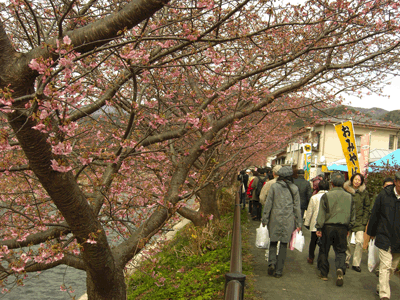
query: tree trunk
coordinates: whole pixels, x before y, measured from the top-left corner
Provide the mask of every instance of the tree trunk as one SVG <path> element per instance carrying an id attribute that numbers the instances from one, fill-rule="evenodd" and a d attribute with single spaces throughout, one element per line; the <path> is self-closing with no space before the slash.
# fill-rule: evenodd
<path id="1" fill-rule="evenodd" d="M 192 221 L 195 226 L 205 226 L 208 222 L 211 215 L 213 216 L 213 219 L 220 219 L 220 215 L 216 195 L 217 194 L 215 185 L 211 183 L 207 185 L 207 186 L 197 193 L 197 195 L 200 199 L 200 207 L 198 211 L 196 211 L 186 208 L 180 208 L 178 211 L 179 214 L 188 219 Z"/>
<path id="2" fill-rule="evenodd" d="M 87 276 L 86 280 L 88 300 L 126 300 L 126 287 L 124 275 L 123 270 L 119 270 L 114 272 L 113 276 L 107 276 L 114 278 L 113 282 L 106 282 L 102 285 L 97 284 L 93 281 L 91 276 L 89 272 L 87 272 Z"/>

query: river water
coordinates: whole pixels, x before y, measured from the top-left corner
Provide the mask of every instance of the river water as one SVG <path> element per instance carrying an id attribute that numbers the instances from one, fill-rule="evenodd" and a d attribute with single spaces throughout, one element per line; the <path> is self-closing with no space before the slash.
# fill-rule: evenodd
<path id="1" fill-rule="evenodd" d="M 30 300 L 71 300 L 73 295 L 78 300 L 86 291 L 86 275 L 85 271 L 79 270 L 65 266 L 59 266 L 49 270 L 43 271 L 39 274 L 33 273 L 28 273 L 28 278 L 24 280 L 25 286 L 17 286 L 12 289 L 10 293 L 0 294 L 0 299 L 15 300 L 21 300 L 25 299 Z M 64 291 L 61 291 L 60 287 L 63 283 L 67 287 L 71 286 L 74 292 L 70 294 Z"/>
<path id="2" fill-rule="evenodd" d="M 24 281 L 24 286 L 14 286 L 9 293 L 1 294 L 0 292 L 0 300 L 71 300 L 74 295 L 76 300 L 86 293 L 86 272 L 66 266 L 62 265 L 39 273 L 28 273 L 28 277 Z M 187 219 L 174 225 L 174 230 L 165 233 L 167 239 L 169 239 L 183 226 L 189 222 Z M 72 288 L 67 290 L 74 290 L 70 294 L 60 289 L 63 284 L 67 287 L 71 287 Z M 194 202 L 193 198 L 188 201 L 190 209 Z M 113 233 L 108 237 L 111 244 L 112 242 Z M 157 236 L 152 237 L 157 239 Z"/>

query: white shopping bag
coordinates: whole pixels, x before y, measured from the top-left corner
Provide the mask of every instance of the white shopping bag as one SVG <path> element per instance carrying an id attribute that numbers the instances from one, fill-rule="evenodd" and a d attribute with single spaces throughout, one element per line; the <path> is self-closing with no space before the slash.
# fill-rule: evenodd
<path id="1" fill-rule="evenodd" d="M 356 244 L 355 232 L 352 232 L 350 243 L 352 244 Z"/>
<path id="2" fill-rule="evenodd" d="M 294 243 L 294 248 L 299 251 L 302 252 L 304 247 L 305 242 L 304 235 L 303 236 L 302 231 L 296 231 L 296 235 Z"/>
<path id="3" fill-rule="evenodd" d="M 265 248 L 263 249 L 269 248 L 269 233 L 266 225 L 264 228 L 261 222 L 259 229 L 258 227 L 256 230 L 256 242 L 255 244 L 257 248 Z"/>
<path id="4" fill-rule="evenodd" d="M 369 242 L 368 255 L 368 268 L 369 272 L 372 272 L 375 268 L 379 262 L 379 250 L 375 245 L 375 239 L 371 239 Z"/>

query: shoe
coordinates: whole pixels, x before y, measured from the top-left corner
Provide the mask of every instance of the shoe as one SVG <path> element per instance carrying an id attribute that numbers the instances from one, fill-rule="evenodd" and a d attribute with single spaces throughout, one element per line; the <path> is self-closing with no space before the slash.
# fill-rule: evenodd
<path id="1" fill-rule="evenodd" d="M 274 277 L 277 278 L 281 278 L 282 276 L 282 274 L 275 274 Z"/>
<path id="2" fill-rule="evenodd" d="M 343 284 L 343 270 L 341 269 L 337 269 L 336 274 L 337 274 L 336 285 L 338 286 L 342 286 Z"/>
<path id="3" fill-rule="evenodd" d="M 379 290 L 376 290 L 376 295 L 379 296 Z"/>
<path id="4" fill-rule="evenodd" d="M 347 269 L 349 269 L 349 263 L 345 263 Z"/>
<path id="5" fill-rule="evenodd" d="M 307 258 L 307 262 L 310 264 L 313 264 L 313 259 L 309 258 Z"/>
<path id="6" fill-rule="evenodd" d="M 329 280 L 328 279 L 327 276 L 321 274 L 320 273 L 318 277 L 322 280 L 325 281 Z"/>
<path id="7" fill-rule="evenodd" d="M 361 272 L 361 268 L 358 266 L 352 266 L 352 269 L 356 271 L 357 272 Z"/>
<path id="8" fill-rule="evenodd" d="M 270 265 L 268 268 L 268 275 L 269 275 L 273 276 L 275 272 L 275 265 Z"/>

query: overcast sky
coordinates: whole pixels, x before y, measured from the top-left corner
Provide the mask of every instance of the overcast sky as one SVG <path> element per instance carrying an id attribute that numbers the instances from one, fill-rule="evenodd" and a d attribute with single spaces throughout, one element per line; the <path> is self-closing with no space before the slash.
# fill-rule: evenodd
<path id="1" fill-rule="evenodd" d="M 389 95 L 391 98 L 376 96 L 378 95 L 365 96 L 361 99 L 355 97 L 351 97 L 345 94 L 342 95 L 346 100 L 346 105 L 350 105 L 356 107 L 371 108 L 375 107 L 384 109 L 388 111 L 396 110 L 400 110 L 400 77 L 392 80 L 390 85 L 386 86 L 383 91 L 385 95 Z"/>

